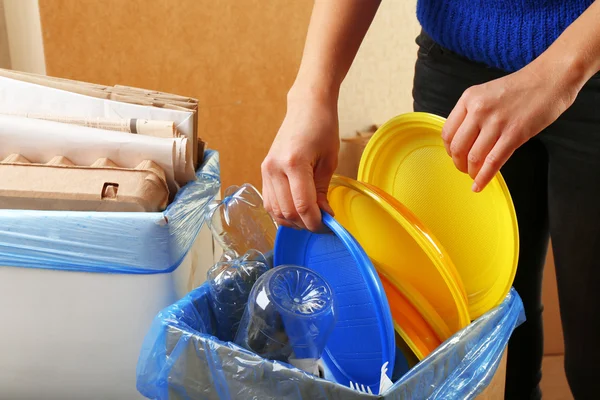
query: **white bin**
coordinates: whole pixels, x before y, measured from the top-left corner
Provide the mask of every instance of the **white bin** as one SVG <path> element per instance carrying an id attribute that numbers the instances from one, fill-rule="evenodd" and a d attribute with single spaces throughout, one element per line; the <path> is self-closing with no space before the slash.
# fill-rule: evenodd
<path id="1" fill-rule="evenodd" d="M 218 259 L 220 252 L 216 250 L 210 231 L 203 222 L 210 201 L 218 197 L 218 153 L 209 152 L 196 181 L 183 188 L 165 213 L 88 213 L 0 210 L 0 396 L 0 400 L 70 400 L 125 400 L 142 398 L 136 389 L 136 367 L 143 340 L 156 314 L 182 297 L 205 280 L 207 271 Z"/>
<path id="2" fill-rule="evenodd" d="M 75 399 L 124 400 L 143 398 L 135 388 L 136 366 L 142 342 L 155 316 L 159 311 L 182 297 L 192 288 L 203 282 L 207 271 L 214 262 L 213 241 L 209 230 L 204 226 L 194 245 L 180 266 L 171 273 L 147 275 L 90 273 L 14 267 L 0 267 L 0 322 L 2 329 L 0 340 L 0 400 L 30 400 L 34 399 L 61 400 Z"/>

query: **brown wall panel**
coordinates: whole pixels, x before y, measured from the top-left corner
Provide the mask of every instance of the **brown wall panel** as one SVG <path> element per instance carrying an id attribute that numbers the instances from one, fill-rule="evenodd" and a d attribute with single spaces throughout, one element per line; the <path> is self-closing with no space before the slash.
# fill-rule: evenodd
<path id="1" fill-rule="evenodd" d="M 112 85 L 119 84 L 159 90 L 195 97 L 200 100 L 199 135 L 208 141 L 210 147 L 219 150 L 222 156 L 222 176 L 225 185 L 249 182 L 260 186 L 260 164 L 267 151 L 285 112 L 285 95 L 294 78 L 300 59 L 312 4 L 310 0 L 276 1 L 240 0 L 39 0 L 47 70 L 48 75 Z"/>

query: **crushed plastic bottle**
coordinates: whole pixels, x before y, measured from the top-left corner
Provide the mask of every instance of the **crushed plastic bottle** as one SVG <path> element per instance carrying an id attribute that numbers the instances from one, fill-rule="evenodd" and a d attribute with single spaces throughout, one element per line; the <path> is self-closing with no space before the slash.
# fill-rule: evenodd
<path id="1" fill-rule="evenodd" d="M 215 239 L 225 251 L 233 252 L 239 256 L 252 249 L 260 251 L 264 254 L 273 250 L 277 229 L 276 223 L 263 206 L 263 198 L 256 188 L 249 184 L 239 186 L 232 186 L 227 189 L 223 200 L 212 205 L 211 209 L 207 217 L 207 223 Z"/>

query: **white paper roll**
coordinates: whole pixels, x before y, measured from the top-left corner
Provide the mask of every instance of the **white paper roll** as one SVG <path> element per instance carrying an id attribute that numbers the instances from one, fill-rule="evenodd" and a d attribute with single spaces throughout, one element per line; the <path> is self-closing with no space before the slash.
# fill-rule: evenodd
<path id="1" fill-rule="evenodd" d="M 0 115 L 0 160 L 11 154 L 21 154 L 33 163 L 45 163 L 58 155 L 65 156 L 77 165 L 90 165 L 100 158 L 108 158 L 121 167 L 134 168 L 144 160 L 151 160 L 157 163 L 165 172 L 171 193 L 176 193 L 179 185 L 175 176 L 180 176 L 182 185 L 190 175 L 186 168 L 186 159 L 191 159 L 186 138 L 161 138 L 131 134 L 66 124 L 56 122 Z"/>

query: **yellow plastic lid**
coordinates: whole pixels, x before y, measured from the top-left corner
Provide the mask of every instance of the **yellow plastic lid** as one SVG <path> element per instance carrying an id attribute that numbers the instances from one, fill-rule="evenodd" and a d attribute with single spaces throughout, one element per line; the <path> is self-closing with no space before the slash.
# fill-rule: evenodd
<path id="1" fill-rule="evenodd" d="M 334 175 L 329 190 L 329 201 L 335 213 L 336 220 L 353 235 L 371 259 L 377 270 L 395 286 L 418 311 L 429 324 L 442 341 L 470 323 L 466 301 L 466 296 L 460 283 L 454 278 L 459 275 L 452 271 L 454 267 L 442 247 L 426 234 L 426 230 L 414 215 L 394 199 L 377 189 L 347 178 Z"/>
<path id="2" fill-rule="evenodd" d="M 365 149 L 361 161 L 358 176 L 359 181 L 374 185 L 390 194 L 411 210 L 433 233 L 447 251 L 461 277 L 467 293 L 470 317 L 475 319 L 502 302 L 512 286 L 517 267 L 519 244 L 517 221 L 511 197 L 502 177 L 499 173 L 479 195 L 471 191 L 472 181 L 470 177 L 457 170 L 444 148 L 441 133 L 445 119 L 431 114 L 421 113 L 410 113 L 395 117 L 379 128 Z"/>

